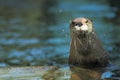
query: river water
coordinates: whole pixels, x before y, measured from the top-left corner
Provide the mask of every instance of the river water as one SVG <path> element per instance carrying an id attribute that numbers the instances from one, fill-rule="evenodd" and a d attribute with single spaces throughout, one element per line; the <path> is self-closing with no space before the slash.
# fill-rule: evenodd
<path id="1" fill-rule="evenodd" d="M 77 17 L 87 17 L 92 19 L 94 23 L 94 26 L 99 37 L 103 43 L 104 47 L 108 51 L 110 56 L 110 60 L 114 63 L 118 65 L 120 64 L 120 48 L 120 42 L 119 44 L 120 39 L 119 30 L 120 30 L 119 26 L 120 26 L 119 20 L 117 21 L 115 17 L 116 15 L 113 8 L 110 7 L 108 1 L 106 0 L 98 0 L 100 1 L 94 0 L 42 0 L 0 0 L 0 66 L 4 67 L 7 66 L 38 66 L 45 65 L 43 66 L 50 65 L 67 65 L 67 62 L 69 54 L 69 46 L 70 42 L 69 29 L 69 24 L 71 20 Z"/>

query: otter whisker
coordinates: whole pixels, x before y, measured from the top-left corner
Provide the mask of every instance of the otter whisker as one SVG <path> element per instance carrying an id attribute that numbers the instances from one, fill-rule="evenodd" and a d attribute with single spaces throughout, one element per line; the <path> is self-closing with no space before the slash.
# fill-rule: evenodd
<path id="1" fill-rule="evenodd" d="M 90 67 L 87 65 L 90 65 L 91 67 L 100 66 L 98 67 L 103 66 L 107 66 L 105 65 L 109 64 L 109 59 L 107 57 L 107 53 L 103 48 L 102 44 L 101 43 L 97 37 L 95 31 L 93 27 L 92 21 L 90 19 L 86 18 L 77 18 L 73 20 L 70 25 L 70 32 L 72 40 L 71 39 L 70 51 L 69 60 L 69 64 L 80 66 L 83 65 L 81 66 Z M 76 24 L 81 23 L 81 25 L 78 25 L 80 26 L 76 28 L 74 24 L 78 23 Z"/>
<path id="2" fill-rule="evenodd" d="M 74 45 L 76 54 L 78 50 L 77 51 L 76 39 L 74 39 Z"/>

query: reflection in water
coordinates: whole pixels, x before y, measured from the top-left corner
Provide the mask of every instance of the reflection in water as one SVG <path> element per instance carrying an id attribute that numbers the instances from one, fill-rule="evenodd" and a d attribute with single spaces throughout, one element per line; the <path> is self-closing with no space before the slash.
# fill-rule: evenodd
<path id="1" fill-rule="evenodd" d="M 29 67 L 12 67 L 0 68 L 0 80 L 119 80 L 120 78 L 120 69 L 115 69 L 115 65 L 114 67 L 98 68 L 93 69 L 92 67 L 92 69 L 84 68 L 73 66 L 70 68 L 67 66 L 62 67 L 52 66 L 38 66 L 32 67 L 33 66 Z"/>
<path id="2" fill-rule="evenodd" d="M 87 69 L 76 67 L 71 67 L 72 74 L 71 75 L 71 79 L 69 80 L 100 80 L 102 73 L 102 71 L 93 69 Z"/>
<path id="3" fill-rule="evenodd" d="M 65 68 L 61 67 L 63 68 L 57 67 L 53 69 L 48 71 L 48 72 L 44 74 L 41 78 L 45 80 L 70 80 L 70 73 L 71 75 L 69 68 L 67 67 L 63 67 Z"/>
<path id="4" fill-rule="evenodd" d="M 91 68 L 93 69 L 89 68 L 84 68 L 73 66 L 70 67 L 71 72 L 71 76 L 70 80 L 107 80 L 105 79 L 110 80 L 115 80 L 113 79 L 118 80 L 120 79 L 120 68 L 116 67 L 118 66 L 112 65 L 107 66 L 109 67 L 99 68 Z"/>
<path id="5" fill-rule="evenodd" d="M 88 17 L 94 20 L 95 21 L 95 25 L 96 31 L 103 42 L 107 50 L 111 53 L 112 56 L 111 60 L 115 60 L 116 64 L 120 64 L 119 58 L 120 56 L 118 55 L 120 51 L 119 49 L 120 45 L 119 43 L 120 39 L 119 34 L 119 29 L 120 23 L 116 24 L 114 19 L 111 21 L 106 21 L 102 19 L 107 16 L 108 17 L 114 16 L 113 12 L 107 4 L 109 3 L 104 0 L 95 1 L 85 0 L 75 0 L 77 1 L 71 0 L 0 0 L 0 66 L 23 66 L 44 65 L 62 65 L 67 64 L 69 48 L 69 37 L 66 37 L 66 33 L 67 35 L 69 31 L 69 21 L 74 18 L 83 16 L 84 17 Z M 71 77 L 71 80 L 90 79 L 94 79 L 98 80 L 101 78 L 106 78 L 106 73 L 109 74 L 108 72 L 103 70 L 97 69 L 89 69 L 74 67 L 70 69 L 72 73 L 68 72 L 67 73 L 68 68 L 61 68 L 63 69 L 56 68 L 46 73 L 42 78 L 45 79 L 49 80 L 53 79 L 62 80 L 69 80 Z M 113 72 L 114 73 L 118 73 L 118 75 L 112 75 L 117 78 L 119 76 L 120 72 L 119 70 L 114 70 L 110 73 L 111 76 Z M 107 71 L 111 70 L 113 69 L 110 69 Z M 110 33 L 108 34 L 105 33 Z"/>
<path id="6" fill-rule="evenodd" d="M 70 68 L 68 67 L 55 67 L 50 70 L 47 71 L 41 78 L 41 79 L 50 80 L 115 80 L 113 79 L 118 80 L 120 79 L 120 68 L 116 66 L 111 64 L 112 65 L 106 66 L 108 67 L 90 68 L 86 68 L 74 66 L 70 66 Z"/>

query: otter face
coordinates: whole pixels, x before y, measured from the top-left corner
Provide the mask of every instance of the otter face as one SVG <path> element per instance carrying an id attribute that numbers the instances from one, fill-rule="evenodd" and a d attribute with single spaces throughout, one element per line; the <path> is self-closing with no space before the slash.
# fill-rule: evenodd
<path id="1" fill-rule="evenodd" d="M 88 33 L 91 32 L 92 32 L 93 26 L 92 21 L 90 19 L 84 18 L 77 18 L 73 20 L 70 25 L 70 28 L 73 33 L 75 33 L 79 34 L 85 32 L 85 33 L 88 32 Z"/>

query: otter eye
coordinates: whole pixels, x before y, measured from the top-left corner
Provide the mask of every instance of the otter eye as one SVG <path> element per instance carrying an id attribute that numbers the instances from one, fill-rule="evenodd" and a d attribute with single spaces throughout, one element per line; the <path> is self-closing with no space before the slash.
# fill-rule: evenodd
<path id="1" fill-rule="evenodd" d="M 88 19 L 87 21 L 84 23 L 88 23 Z"/>
<path id="2" fill-rule="evenodd" d="M 79 27 L 83 25 L 81 22 L 77 23 L 78 22 L 71 22 L 71 25 L 75 26 L 79 26 Z"/>
<path id="3" fill-rule="evenodd" d="M 79 24 L 77 23 L 73 24 L 76 26 Z"/>

